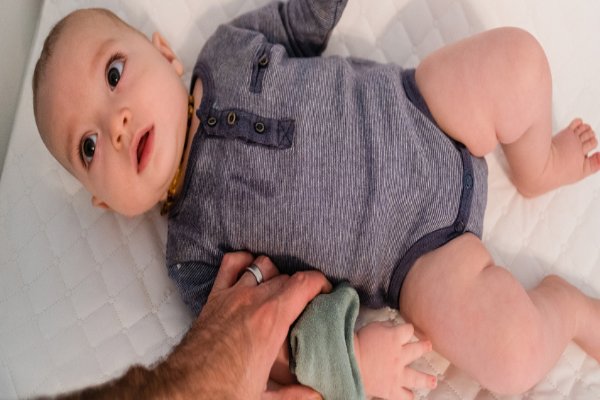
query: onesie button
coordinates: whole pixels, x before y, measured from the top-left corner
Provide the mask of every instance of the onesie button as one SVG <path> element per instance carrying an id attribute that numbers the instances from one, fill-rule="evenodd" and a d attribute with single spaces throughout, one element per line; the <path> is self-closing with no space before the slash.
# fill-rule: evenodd
<path id="1" fill-rule="evenodd" d="M 463 231 L 465 227 L 463 222 L 462 221 L 458 221 L 454 224 L 454 228 L 456 232 L 461 232 Z"/>
<path id="2" fill-rule="evenodd" d="M 254 126 L 256 132 L 260 134 L 262 134 L 264 132 L 265 128 L 264 124 L 260 122 L 257 122 Z"/>
<path id="3" fill-rule="evenodd" d="M 466 174 L 463 179 L 463 185 L 464 185 L 466 189 L 471 189 L 473 186 L 473 178 L 471 174 Z"/>
<path id="4" fill-rule="evenodd" d="M 217 123 L 217 119 L 214 117 L 210 117 L 207 121 L 207 122 L 210 127 L 214 127 Z"/>
<path id="5" fill-rule="evenodd" d="M 259 66 L 262 67 L 266 67 L 268 65 L 268 61 L 269 61 L 267 56 L 265 55 L 263 55 L 259 61 Z"/>
<path id="6" fill-rule="evenodd" d="M 236 118 L 236 114 L 233 112 L 228 113 L 227 122 L 229 125 L 233 125 L 235 122 Z"/>

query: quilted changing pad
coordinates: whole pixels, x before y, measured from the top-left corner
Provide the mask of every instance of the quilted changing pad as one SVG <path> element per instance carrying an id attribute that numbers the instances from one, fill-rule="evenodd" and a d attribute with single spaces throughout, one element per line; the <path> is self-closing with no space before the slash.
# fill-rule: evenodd
<path id="1" fill-rule="evenodd" d="M 167 275 L 165 265 L 166 222 L 155 209 L 131 220 L 90 206 L 90 196 L 49 154 L 39 138 L 33 118 L 30 79 L 45 36 L 55 22 L 75 8 L 98 6 L 109 8 L 148 36 L 156 29 L 165 36 L 185 66 L 184 81 L 188 84 L 193 63 L 202 45 L 219 24 L 266 3 L 266 0 L 127 0 L 45 0 L 0 184 L 0 400 L 61 392 L 104 381 L 121 374 L 133 363 L 152 364 L 178 343 L 193 320 Z M 499 26 L 519 26 L 534 34 L 544 47 L 550 62 L 554 79 L 553 120 L 555 132 L 579 115 L 600 133 L 600 22 L 600 3 L 596 0 L 350 0 L 326 53 L 356 56 L 413 67 L 432 50 L 475 33 Z M 589 294 L 600 298 L 600 175 L 533 200 L 523 199 L 510 184 L 501 152 L 489 155 L 489 201 L 485 218 L 484 241 L 497 263 L 509 269 L 527 289 L 534 287 L 546 274 L 557 273 Z M 600 365 L 574 344 L 570 344 L 554 369 L 536 387 L 514 399 L 600 399 Z M 505 398 L 484 389 L 439 355 L 431 353 L 414 362 L 414 367 L 437 375 L 439 383 L 435 390 L 418 390 L 416 399 L 492 399 Z M 361 321 L 399 317 L 390 310 L 361 311 Z"/>

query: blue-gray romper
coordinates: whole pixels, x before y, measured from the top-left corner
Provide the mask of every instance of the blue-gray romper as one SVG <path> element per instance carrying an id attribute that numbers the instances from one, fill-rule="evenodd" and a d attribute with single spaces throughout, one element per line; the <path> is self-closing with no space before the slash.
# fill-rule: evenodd
<path id="1" fill-rule="evenodd" d="M 170 210 L 167 255 L 168 274 L 177 284 L 185 302 L 198 314 L 205 304 L 224 253 L 241 250 L 268 255 L 283 274 L 317 268 L 334 284 L 347 280 L 358 292 L 361 304 L 375 309 L 387 305 L 397 309 L 403 279 L 417 258 L 467 231 L 481 237 L 487 189 L 487 167 L 484 159 L 472 156 L 464 146 L 453 141 L 436 126 L 414 83 L 414 71 L 404 71 L 400 66 L 337 56 L 319 58 L 347 0 L 291 0 L 286 3 L 272 3 L 221 26 L 206 43 L 197 60 L 191 85 L 200 77 L 204 92 L 197 115 L 201 122 L 192 143 L 183 189 Z"/>

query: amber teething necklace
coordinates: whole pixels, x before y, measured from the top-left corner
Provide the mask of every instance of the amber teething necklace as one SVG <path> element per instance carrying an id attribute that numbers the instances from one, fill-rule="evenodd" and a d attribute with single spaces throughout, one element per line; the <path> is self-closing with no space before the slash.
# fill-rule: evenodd
<path id="1" fill-rule="evenodd" d="M 173 198 L 178 185 L 178 182 L 188 142 L 190 126 L 191 126 L 192 118 L 194 110 L 194 97 L 191 95 L 189 95 L 188 102 L 188 113 L 187 126 L 186 137 L 184 145 L 182 157 L 179 165 L 177 169 L 168 191 L 167 198 L 163 205 L 161 209 L 161 215 L 167 215 L 173 202 Z"/>

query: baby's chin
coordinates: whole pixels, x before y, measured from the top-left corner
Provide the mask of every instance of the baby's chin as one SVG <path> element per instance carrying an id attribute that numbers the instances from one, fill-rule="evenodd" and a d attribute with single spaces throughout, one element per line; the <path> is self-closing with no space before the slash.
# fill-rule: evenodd
<path id="1" fill-rule="evenodd" d="M 116 212 L 124 216 L 131 218 L 141 215 L 149 211 L 153 208 L 162 201 L 158 199 L 154 201 L 147 199 L 138 199 L 137 201 L 130 197 L 126 203 L 119 204 L 112 207 L 109 206 L 109 210 Z"/>
<path id="2" fill-rule="evenodd" d="M 146 207 L 137 207 L 125 210 L 124 212 L 120 212 L 118 213 L 127 217 L 132 218 L 143 214 L 149 211 L 153 208 L 158 204 L 158 202 L 154 203 L 155 204 L 144 206 Z"/>
<path id="3" fill-rule="evenodd" d="M 128 191 L 122 187 L 118 194 L 113 192 L 110 196 L 110 191 L 106 191 L 108 200 L 103 200 L 104 196 L 100 195 L 92 195 L 92 205 L 96 206 L 103 209 L 115 212 L 124 216 L 132 218 L 145 213 L 151 210 L 157 205 L 162 205 L 167 197 L 167 193 L 162 193 L 164 189 L 154 190 L 149 190 L 148 188 L 130 187 Z M 86 187 L 89 193 L 93 193 L 90 188 Z"/>

